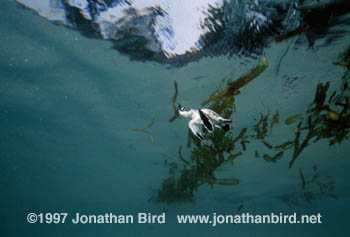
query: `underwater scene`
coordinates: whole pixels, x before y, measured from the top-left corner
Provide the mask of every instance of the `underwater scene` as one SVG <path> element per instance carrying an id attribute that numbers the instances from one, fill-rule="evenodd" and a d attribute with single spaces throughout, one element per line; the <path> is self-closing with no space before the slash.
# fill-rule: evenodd
<path id="1" fill-rule="evenodd" d="M 137 0 L 1 0 L 0 5 L 2 19 L 0 23 L 0 132 L 0 211 L 0 235 L 5 236 L 216 236 L 346 236 L 350 210 L 350 84 L 350 1 L 346 0 Z"/>

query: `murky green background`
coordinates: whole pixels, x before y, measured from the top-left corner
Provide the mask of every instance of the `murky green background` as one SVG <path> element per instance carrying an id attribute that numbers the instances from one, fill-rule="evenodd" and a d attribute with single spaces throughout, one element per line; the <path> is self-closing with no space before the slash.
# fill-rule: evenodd
<path id="1" fill-rule="evenodd" d="M 306 147 L 291 169 L 287 166 L 293 155 L 290 150 L 275 164 L 254 156 L 256 150 L 267 150 L 261 142 L 252 140 L 247 146 L 247 151 L 231 164 L 224 165 L 215 172 L 217 177 L 239 179 L 239 186 L 201 185 L 194 195 L 195 202 L 166 204 L 150 200 L 154 193 L 168 176 L 169 167 L 163 163 L 177 162 L 181 172 L 181 164 L 178 158 L 178 149 L 181 144 L 183 156 L 189 156 L 191 150 L 186 147 L 188 131 L 186 118 L 178 119 L 172 123 L 167 122 L 173 113 L 170 103 L 174 92 L 174 80 L 178 82 L 179 90 L 178 101 L 183 105 L 197 108 L 217 87 L 222 77 L 236 79 L 258 64 L 259 60 L 226 57 L 204 58 L 180 68 L 171 68 L 156 63 L 132 61 L 111 48 L 111 42 L 84 38 L 81 34 L 65 27 L 56 25 L 17 5 L 14 1 L 6 0 L 0 2 L 1 17 L 0 26 L 0 178 L 0 236 L 113 236 L 257 236 L 347 236 L 349 205 L 349 141 L 330 147 L 325 139 Z M 333 45 L 312 50 L 302 47 L 290 50 L 282 61 L 278 74 L 275 69 L 288 43 L 274 44 L 265 51 L 269 66 L 266 71 L 243 89 L 240 95 L 236 97 L 236 110 L 233 114 L 233 133 L 237 135 L 241 129 L 256 124 L 260 112 L 279 111 L 281 122 L 273 127 L 269 142 L 278 144 L 294 136 L 293 127 L 285 126 L 283 121 L 289 116 L 306 110 L 313 101 L 316 87 L 319 82 L 331 81 L 331 89 L 339 88 L 344 69 L 331 64 L 349 43 L 349 36 Z M 241 212 L 257 214 L 281 213 L 322 214 L 322 224 L 295 225 L 285 224 L 237 225 L 227 224 L 214 227 L 207 225 L 180 225 L 176 223 L 176 214 L 235 214 L 240 204 L 245 204 Z M 28 224 L 25 216 L 30 212 L 59 212 L 95 214 L 110 212 L 117 214 L 135 214 L 139 212 L 160 213 L 167 210 L 167 223 L 163 225 L 151 224 L 116 225 Z M 145 127 L 153 118 L 155 122 L 149 131 L 155 139 L 152 144 L 148 135 L 131 129 Z M 301 170 L 306 180 L 311 180 L 315 172 L 312 167 L 317 166 L 319 178 L 302 189 Z M 327 185 L 327 192 L 320 192 L 320 184 Z"/>

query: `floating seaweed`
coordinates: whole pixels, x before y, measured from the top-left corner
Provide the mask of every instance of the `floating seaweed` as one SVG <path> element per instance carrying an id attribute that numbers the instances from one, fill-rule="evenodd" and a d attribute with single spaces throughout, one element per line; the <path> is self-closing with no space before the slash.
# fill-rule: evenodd
<path id="1" fill-rule="evenodd" d="M 339 120 L 339 112 L 338 112 L 335 110 L 330 108 L 328 111 L 328 119 L 336 121 Z"/>
<path id="2" fill-rule="evenodd" d="M 272 149 L 273 149 L 273 146 L 264 140 L 261 140 L 261 141 L 267 148 Z"/>
<path id="3" fill-rule="evenodd" d="M 337 35 L 330 39 L 327 39 L 328 43 L 330 43 L 343 35 L 347 34 L 347 31 L 335 29 L 331 30 L 332 27 L 342 24 L 349 24 L 349 20 L 343 17 L 348 14 L 350 10 L 350 4 L 348 0 L 339 0 L 335 1 L 327 1 L 327 3 L 318 0 L 319 4 L 307 5 L 300 5 L 294 9 L 300 11 L 301 22 L 301 26 L 297 30 L 296 28 L 296 33 L 305 33 L 307 39 L 311 48 L 314 44 L 317 39 L 324 38 L 330 31 Z"/>
<path id="4" fill-rule="evenodd" d="M 303 174 L 301 168 L 299 172 L 301 179 L 301 185 L 302 189 L 305 189 L 306 182 Z"/>
<path id="5" fill-rule="evenodd" d="M 298 116 L 288 120 L 295 122 L 295 121 L 299 120 L 295 135 L 293 158 L 290 162 L 289 166 L 292 167 L 293 164 L 302 151 L 310 144 L 311 138 L 316 142 L 321 139 L 328 139 L 330 146 L 338 143 L 342 143 L 345 139 L 349 139 L 350 125 L 350 94 L 348 88 L 348 82 L 350 78 L 349 70 L 347 70 L 342 79 L 343 83 L 340 90 L 333 92 L 326 103 L 327 92 L 330 86 L 329 82 L 324 84 L 320 83 L 317 86 L 314 100 L 307 111 L 307 119 L 301 120 Z M 302 139 L 301 133 L 304 134 Z"/>
<path id="6" fill-rule="evenodd" d="M 232 133 L 219 130 L 215 130 L 214 133 L 208 135 L 207 138 L 212 142 L 209 144 L 204 144 L 198 141 L 190 134 L 187 144 L 195 143 L 193 148 L 192 148 L 190 157 L 186 159 L 182 154 L 182 147 L 180 146 L 178 151 L 179 159 L 185 166 L 186 168 L 180 172 L 180 175 L 170 174 L 170 177 L 164 181 L 161 188 L 155 194 L 155 200 L 162 202 L 172 203 L 178 201 L 193 201 L 193 193 L 200 185 L 207 184 L 212 187 L 215 185 L 235 185 L 239 184 L 239 180 L 234 178 L 215 178 L 215 170 L 224 164 L 229 163 L 233 164 L 235 159 L 244 153 L 240 151 L 233 152 L 235 148 L 235 143 L 239 142 L 242 146 L 242 149 L 245 150 L 245 144 L 249 142 L 245 134 L 248 129 L 243 129 L 237 137 L 232 138 Z M 212 109 L 222 116 L 226 117 L 230 117 L 233 111 L 234 105 L 234 97 L 228 94 L 219 97 L 215 97 L 215 102 L 210 108 Z M 175 92 L 172 103 L 173 107 L 176 99 Z M 220 83 L 221 84 L 225 81 L 222 79 Z M 226 93 L 228 91 L 226 87 Z"/>
<path id="7" fill-rule="evenodd" d="M 202 102 L 201 105 L 204 106 L 211 102 L 213 102 L 212 109 L 216 105 L 221 102 L 221 103 L 225 101 L 230 101 L 230 98 L 238 94 L 240 89 L 262 73 L 267 67 L 269 65 L 265 57 L 262 62 L 256 67 L 254 68 L 248 73 L 236 80 L 230 83 L 228 83 L 227 87 L 222 90 L 218 90 L 213 93 L 210 97 Z"/>
<path id="8" fill-rule="evenodd" d="M 175 92 L 174 93 L 171 103 L 172 109 L 173 107 L 174 114 L 169 120 L 170 123 L 174 121 L 175 119 L 179 117 L 179 113 L 177 108 L 176 108 L 175 104 L 178 94 L 178 86 L 176 81 L 174 81 Z"/>
<path id="9" fill-rule="evenodd" d="M 195 175 L 195 170 L 190 169 L 186 169 L 181 172 L 179 177 L 172 175 L 165 179 L 162 184 L 160 189 L 154 190 L 154 194 L 150 199 L 155 201 L 170 204 L 174 202 L 194 202 L 194 195 L 193 193 L 199 185 L 199 181 L 195 178 L 196 174 Z"/>
<path id="10" fill-rule="evenodd" d="M 301 34 L 307 31 L 310 27 L 311 26 L 305 23 L 295 29 L 281 36 L 276 37 L 275 40 L 276 43 L 279 43 L 286 40 Z"/>
<path id="11" fill-rule="evenodd" d="M 273 158 L 273 159 L 278 160 L 283 156 L 284 152 L 285 151 L 281 151 L 277 153 Z"/>
<path id="12" fill-rule="evenodd" d="M 233 165 L 233 160 L 242 155 L 244 153 L 240 152 L 237 152 L 237 153 L 229 155 L 226 159 L 226 162 L 231 162 Z"/>
<path id="13" fill-rule="evenodd" d="M 260 158 L 260 155 L 258 151 L 255 151 L 255 156 L 256 158 Z"/>
<path id="14" fill-rule="evenodd" d="M 334 66 L 335 65 L 341 66 L 346 68 L 350 68 L 350 64 L 349 63 L 337 62 L 333 62 Z"/>
<path id="15" fill-rule="evenodd" d="M 240 204 L 239 208 L 238 206 L 237 212 L 239 212 L 244 208 L 244 204 L 242 204 L 244 203 Z"/>
<path id="16" fill-rule="evenodd" d="M 262 115 L 264 114 L 260 113 L 260 119 L 257 123 L 257 124 L 253 126 L 253 128 L 256 133 L 257 134 L 253 135 L 253 138 L 258 139 L 264 139 L 266 135 L 267 137 L 268 131 L 268 123 L 269 113 L 266 114 L 268 115 Z"/>
<path id="17" fill-rule="evenodd" d="M 214 171 L 223 164 L 229 162 L 233 164 L 233 160 L 242 155 L 242 152 L 231 154 L 225 157 L 223 151 L 219 152 L 211 147 L 203 146 L 200 143 L 192 152 L 190 159 L 186 160 L 181 153 L 182 148 L 180 145 L 178 152 L 180 161 L 184 163 L 186 168 L 180 172 L 178 177 L 174 171 L 170 172 L 171 168 L 169 171 L 170 176 L 163 181 L 161 188 L 155 191 L 152 199 L 161 202 L 165 202 L 169 204 L 176 202 L 193 202 L 194 191 L 196 191 L 200 185 L 207 184 L 213 187 L 213 185 L 221 185 L 230 186 L 239 184 L 239 180 L 235 178 L 215 178 Z"/>
<path id="18" fill-rule="evenodd" d="M 274 147 L 275 150 L 282 149 L 282 150 L 286 150 L 290 148 L 294 145 L 294 142 L 292 141 L 287 141 L 283 143 Z"/>
<path id="19" fill-rule="evenodd" d="M 164 181 L 161 188 L 156 195 L 156 200 L 169 203 L 177 201 L 194 201 L 194 193 L 200 185 L 206 184 L 211 186 L 218 185 L 237 185 L 240 180 L 232 178 L 216 178 L 215 171 L 221 166 L 228 163 L 234 164 L 233 161 L 247 150 L 251 139 L 259 140 L 270 152 L 255 151 L 255 158 L 261 158 L 270 163 L 276 163 L 291 149 L 292 155 L 289 165 L 290 169 L 300 155 L 312 142 L 316 142 L 321 139 L 328 139 L 330 146 L 350 138 L 350 91 L 348 85 L 350 78 L 349 68 L 341 79 L 343 83 L 340 89 L 332 93 L 330 97 L 326 97 L 331 83 L 319 83 L 316 89 L 314 99 L 305 113 L 301 113 L 288 117 L 284 123 L 289 126 L 296 124 L 294 131 L 294 139 L 285 141 L 276 145 L 268 142 L 268 138 L 274 125 L 280 122 L 280 116 L 277 110 L 272 117 L 269 109 L 266 114 L 260 113 L 260 118 L 252 128 L 243 128 L 235 138 L 232 132 L 225 132 L 217 130 L 207 136 L 208 144 L 203 144 L 190 135 L 187 144 L 194 143 L 189 157 L 182 157 L 182 146 L 178 149 L 179 161 L 184 164 L 184 169 L 178 173 L 172 168 L 169 178 Z M 267 68 L 267 61 L 263 63 L 246 75 L 235 81 L 227 84 L 226 88 L 220 90 L 220 86 L 203 104 L 213 103 L 209 107 L 224 117 L 230 117 L 234 110 L 234 96 L 237 91 Z M 299 174 L 302 180 L 302 187 L 305 200 L 311 200 L 314 194 L 308 190 L 308 185 L 317 179 L 317 173 L 311 181 L 305 178 L 301 170 Z M 328 184 L 322 184 L 316 183 L 326 189 Z M 316 174 L 318 170 L 314 165 L 313 170 Z M 174 105 L 176 96 L 172 103 Z"/>
<path id="20" fill-rule="evenodd" d="M 154 138 L 150 132 L 146 130 L 148 130 L 153 125 L 155 120 L 153 119 L 151 123 L 142 128 L 134 128 L 131 130 L 141 132 L 148 134 L 150 138 L 152 145 L 154 142 Z"/>
<path id="21" fill-rule="evenodd" d="M 213 183 L 211 184 L 222 185 L 229 186 L 233 185 L 237 185 L 239 184 L 239 180 L 235 178 L 230 178 L 232 179 L 218 179 L 208 181 Z"/>
<path id="22" fill-rule="evenodd" d="M 283 156 L 284 152 L 285 151 L 281 151 L 276 154 L 277 155 L 271 156 L 265 153 L 263 155 L 264 160 L 271 163 L 276 163 L 277 161 L 278 160 Z"/>
<path id="23" fill-rule="evenodd" d="M 280 116 L 277 110 L 276 111 L 272 118 L 270 128 L 270 133 L 272 133 L 272 129 L 274 125 L 279 123 L 280 119 Z"/>
<path id="24" fill-rule="evenodd" d="M 334 192 L 335 186 L 335 182 L 330 179 L 330 177 L 323 173 L 319 172 L 319 169 L 314 170 L 315 164 L 312 169 L 313 173 L 311 175 L 306 175 L 299 169 L 299 175 L 301 182 L 301 189 L 284 195 L 279 197 L 283 201 L 288 204 L 298 205 L 296 206 L 308 204 L 315 200 L 319 200 L 320 199 L 329 197 L 337 199 L 337 195 Z M 300 182 L 298 178 L 298 183 Z"/>
<path id="25" fill-rule="evenodd" d="M 294 123 L 294 122 L 298 121 L 299 117 L 300 119 L 301 114 L 298 114 L 291 116 L 285 120 L 285 124 L 289 125 L 290 124 Z"/>
<path id="26" fill-rule="evenodd" d="M 184 159 L 181 152 L 182 150 L 182 146 L 180 146 L 178 151 L 179 159 L 183 162 L 188 165 L 190 165 L 190 163 L 186 160 Z"/>
<path id="27" fill-rule="evenodd" d="M 340 57 L 341 57 L 341 61 L 337 62 L 333 62 L 334 65 L 337 65 L 345 67 L 346 69 L 350 69 L 350 48 L 349 48 L 343 53 L 342 53 Z"/>
<path id="28" fill-rule="evenodd" d="M 272 157 L 265 153 L 263 155 L 263 159 L 268 162 L 272 163 L 276 163 L 276 160 Z"/>

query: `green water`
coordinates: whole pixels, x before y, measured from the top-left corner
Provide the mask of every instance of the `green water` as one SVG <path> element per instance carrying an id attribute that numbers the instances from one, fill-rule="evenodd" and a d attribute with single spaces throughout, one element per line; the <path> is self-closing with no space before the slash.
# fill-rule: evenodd
<path id="1" fill-rule="evenodd" d="M 186 147 L 188 133 L 187 120 L 183 118 L 168 123 L 173 114 L 171 103 L 174 92 L 174 80 L 178 82 L 179 94 L 176 100 L 183 105 L 196 108 L 217 89 L 221 78 L 237 79 L 259 64 L 260 60 L 221 57 L 205 58 L 177 69 L 156 63 L 132 61 L 111 48 L 111 42 L 84 38 L 81 34 L 65 27 L 56 25 L 17 5 L 13 0 L 1 1 L 0 45 L 0 191 L 0 232 L 2 236 L 219 236 L 329 236 L 335 233 L 339 236 L 347 236 L 349 205 L 349 140 L 329 147 L 329 140 L 323 139 L 306 147 L 290 169 L 293 150 L 288 150 L 278 162 L 270 163 L 255 157 L 255 151 L 259 151 L 261 155 L 270 151 L 258 140 L 251 139 L 246 151 L 232 163 L 224 164 L 215 170 L 216 178 L 239 179 L 239 184 L 230 186 L 202 184 L 193 193 L 193 201 L 175 203 L 156 202 L 154 196 L 168 177 L 172 162 L 177 164 L 176 175 L 181 174 L 184 165 L 178 157 L 178 150 L 181 145 L 183 156 L 189 159 L 194 145 L 190 148 Z M 330 91 L 340 88 L 345 69 L 332 64 L 347 47 L 350 38 L 346 37 L 334 44 L 314 50 L 307 50 L 303 47 L 288 51 L 277 72 L 278 65 L 288 43 L 274 44 L 265 51 L 269 66 L 261 75 L 242 89 L 241 94 L 235 97 L 235 110 L 232 115 L 234 138 L 245 127 L 251 133 L 261 114 L 280 112 L 280 121 L 269 133 L 268 141 L 275 146 L 294 138 L 296 125 L 286 126 L 283 121 L 291 115 L 305 113 L 313 100 L 318 83 L 331 82 Z M 179 214 L 235 214 L 241 204 L 245 205 L 239 213 L 264 214 L 276 213 L 291 214 L 322 214 L 322 224 L 224 224 L 214 227 L 208 224 L 178 224 L 175 216 Z M 158 214 L 166 212 L 166 224 L 39 224 L 28 224 L 26 217 L 30 213 L 53 213 L 57 212 L 95 214 L 113 213 L 135 215 L 140 212 Z M 148 130 L 154 139 L 153 144 L 148 134 L 132 130 L 148 125 L 153 119 L 154 123 Z M 300 173 L 304 175 L 304 188 Z"/>

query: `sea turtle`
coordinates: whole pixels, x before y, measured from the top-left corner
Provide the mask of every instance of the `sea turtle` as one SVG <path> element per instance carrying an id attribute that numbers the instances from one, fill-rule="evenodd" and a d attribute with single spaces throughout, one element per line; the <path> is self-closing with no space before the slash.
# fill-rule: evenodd
<path id="1" fill-rule="evenodd" d="M 214 130 L 213 126 L 217 127 L 224 130 L 225 131 L 229 131 L 230 129 L 230 125 L 231 119 L 226 119 L 222 117 L 218 114 L 212 110 L 208 109 L 193 109 L 185 107 L 181 107 L 179 110 L 179 114 L 182 116 L 191 118 L 188 125 L 194 135 L 198 137 L 200 140 L 204 141 L 204 137 L 203 136 L 200 128 L 199 125 L 203 125 L 206 130 L 210 133 Z"/>

